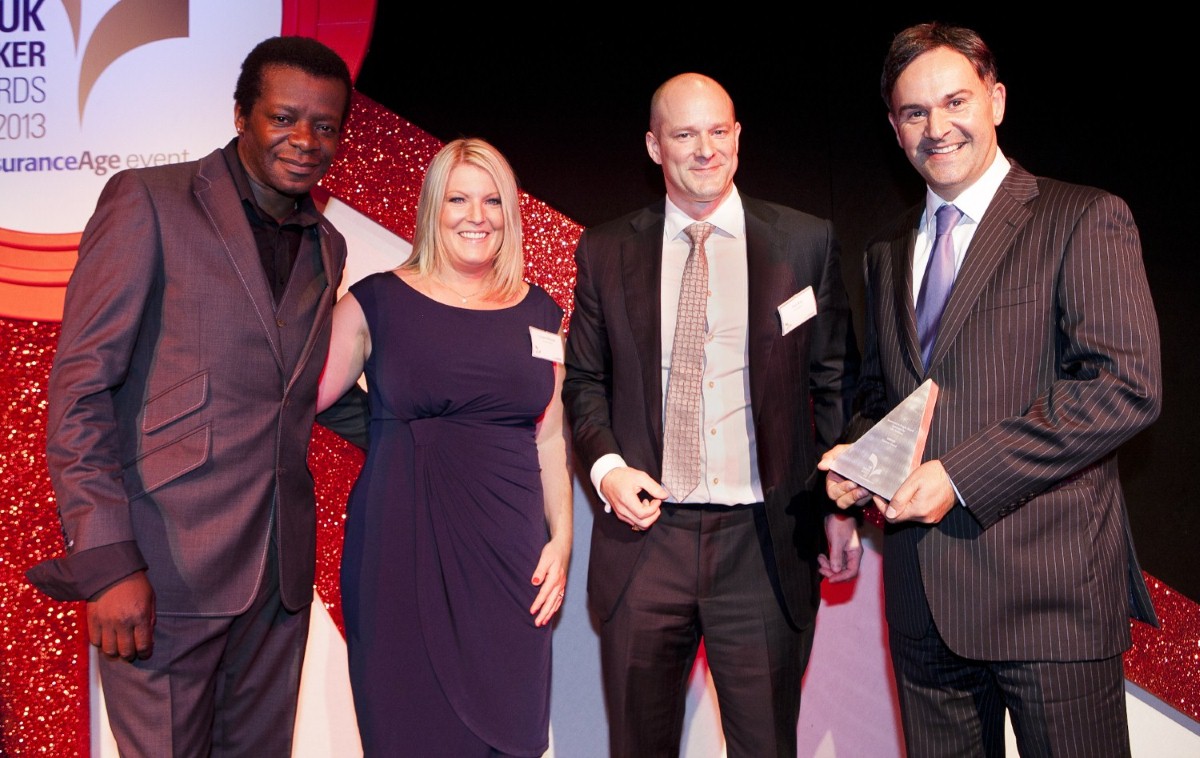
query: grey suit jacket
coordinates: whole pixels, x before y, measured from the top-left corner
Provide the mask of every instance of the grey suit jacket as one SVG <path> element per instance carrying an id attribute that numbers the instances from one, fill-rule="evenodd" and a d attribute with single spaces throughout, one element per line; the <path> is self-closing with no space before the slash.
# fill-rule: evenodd
<path id="1" fill-rule="evenodd" d="M 1100 190 L 1035 177 L 1014 163 L 972 238 L 941 323 L 928 371 L 921 364 L 911 291 L 914 240 L 923 206 L 914 208 L 869 246 L 866 254 L 867 326 L 860 408 L 849 433 L 855 438 L 929 376 L 940 386 L 924 459 L 940 459 L 963 500 L 937 525 L 888 527 L 884 550 L 887 619 L 891 629 L 915 638 L 927 630 L 931 619 L 951 649 L 965 657 L 990 660 L 1073 660 L 1113 656 L 1130 645 L 1129 616 L 1155 620 L 1133 547 L 1117 467 L 1117 447 L 1157 418 L 1160 407 L 1160 360 L 1157 322 L 1144 271 L 1137 229 L 1125 202 Z"/>
<path id="2" fill-rule="evenodd" d="M 331 309 L 346 257 L 345 239 L 323 218 L 318 226 L 319 254 L 299 256 L 282 300 L 276 308 L 239 195 L 221 150 L 198 161 L 118 173 L 105 187 L 81 240 L 79 261 L 68 287 L 62 329 L 50 378 L 47 456 L 69 557 L 105 546 L 130 546 L 147 567 L 159 614 L 224 615 L 240 613 L 251 601 L 263 577 L 270 539 L 278 546 L 281 595 L 286 608 L 298 609 L 312 601 L 315 555 L 315 503 L 307 452 L 314 417 L 317 382 L 328 350 Z M 88 576 L 65 571 L 62 559 L 44 562 L 29 571 L 30 580 L 59 599 L 84 599 L 99 589 Z"/>
<path id="3" fill-rule="evenodd" d="M 799 629 L 811 624 L 819 599 L 816 557 L 823 548 L 822 520 L 827 510 L 823 492 L 810 490 L 816 461 L 843 430 L 857 373 L 858 354 L 841 274 L 839 248 L 830 223 L 799 211 L 742 196 L 746 223 L 749 289 L 749 365 L 751 405 L 770 536 L 768 568 L 785 611 Z M 603 454 L 620 453 L 628 464 L 661 480 L 662 412 L 660 313 L 661 255 L 665 202 L 583 232 L 576 251 L 577 283 L 567 343 L 563 398 L 584 472 Z M 589 601 L 602 619 L 608 619 L 632 576 L 645 540 L 613 516 L 597 515 L 593 527 L 588 578 Z M 810 285 L 817 301 L 817 316 L 783 336 L 777 306 Z"/>

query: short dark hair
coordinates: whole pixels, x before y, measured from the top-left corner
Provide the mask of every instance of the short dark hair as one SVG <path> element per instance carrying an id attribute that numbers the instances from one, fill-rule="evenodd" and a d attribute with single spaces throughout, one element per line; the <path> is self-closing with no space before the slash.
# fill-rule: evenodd
<path id="1" fill-rule="evenodd" d="M 266 39 L 255 46 L 243 61 L 234 94 L 234 100 L 241 112 L 248 116 L 262 93 L 263 70 L 270 66 L 282 66 L 297 69 L 313 77 L 337 80 L 344 85 L 346 97 L 341 120 L 344 124 L 349 112 L 351 91 L 353 86 L 348 66 L 340 55 L 322 43 L 312 38 L 297 36 L 279 36 Z"/>
<path id="2" fill-rule="evenodd" d="M 994 56 L 979 34 L 971 29 L 938 22 L 931 22 L 907 27 L 895 36 L 885 58 L 880 84 L 882 97 L 889 111 L 892 107 L 891 96 L 897 80 L 908 65 L 922 54 L 940 47 L 947 47 L 961 54 L 968 59 L 982 81 L 993 84 L 997 81 L 997 68 Z"/>

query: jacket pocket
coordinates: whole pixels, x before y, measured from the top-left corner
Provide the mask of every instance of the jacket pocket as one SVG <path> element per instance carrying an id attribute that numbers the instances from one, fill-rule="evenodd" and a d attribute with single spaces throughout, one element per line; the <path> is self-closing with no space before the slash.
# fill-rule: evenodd
<path id="1" fill-rule="evenodd" d="M 981 299 L 978 310 L 983 311 L 1014 306 L 1037 300 L 1038 294 L 1036 285 L 1027 285 L 995 292 L 989 298 Z"/>
<path id="2" fill-rule="evenodd" d="M 199 467 L 209 459 L 211 447 L 211 426 L 207 424 L 141 455 L 125 468 L 125 478 L 130 499 L 145 495 Z"/>
<path id="3" fill-rule="evenodd" d="M 145 402 L 142 423 L 142 433 L 150 433 L 188 415 L 204 405 L 208 398 L 208 372 L 204 371 L 185 380 L 149 399 Z"/>

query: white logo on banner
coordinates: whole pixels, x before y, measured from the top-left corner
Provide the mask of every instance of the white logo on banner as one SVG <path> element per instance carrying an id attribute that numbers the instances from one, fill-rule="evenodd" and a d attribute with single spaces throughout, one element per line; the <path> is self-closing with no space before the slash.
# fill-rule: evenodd
<path id="1" fill-rule="evenodd" d="M 278 0 L 3 0 L 0 11 L 0 228 L 39 233 L 80 232 L 94 209 L 96 198 L 111 174 L 121 169 L 193 160 L 226 143 L 233 135 L 233 91 L 244 55 L 261 40 L 280 33 L 282 9 Z"/>

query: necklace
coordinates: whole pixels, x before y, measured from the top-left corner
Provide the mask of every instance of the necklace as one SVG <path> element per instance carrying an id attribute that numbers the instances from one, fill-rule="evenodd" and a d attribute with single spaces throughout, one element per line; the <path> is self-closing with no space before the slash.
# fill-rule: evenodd
<path id="1" fill-rule="evenodd" d="M 442 287 L 449 291 L 459 298 L 463 305 L 467 304 L 469 299 L 476 297 L 483 291 L 482 287 L 474 293 L 468 295 L 464 295 L 460 292 L 445 282 L 440 275 L 436 274 L 434 277 Z"/>

